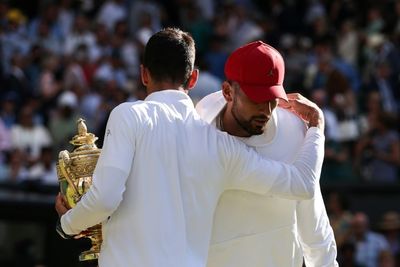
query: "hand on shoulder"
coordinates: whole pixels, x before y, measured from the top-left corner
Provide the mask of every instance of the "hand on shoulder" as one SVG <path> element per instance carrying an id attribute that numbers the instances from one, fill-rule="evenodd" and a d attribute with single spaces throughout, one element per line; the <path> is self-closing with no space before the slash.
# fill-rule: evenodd
<path id="1" fill-rule="evenodd" d="M 279 106 L 288 110 L 292 112 L 298 116 L 303 120 L 308 123 L 309 127 L 316 127 L 324 131 L 324 116 L 322 111 L 316 104 L 305 97 L 298 93 L 291 93 L 287 94 L 288 102 L 283 101 L 279 101 Z"/>

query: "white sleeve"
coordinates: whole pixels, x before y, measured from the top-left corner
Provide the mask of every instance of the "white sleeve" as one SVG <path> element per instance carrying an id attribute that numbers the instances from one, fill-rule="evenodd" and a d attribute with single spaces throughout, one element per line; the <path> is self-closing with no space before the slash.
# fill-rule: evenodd
<path id="1" fill-rule="evenodd" d="M 318 180 L 320 175 L 324 154 L 324 134 L 319 128 L 311 127 L 307 131 L 303 145 L 295 162 L 291 165 L 263 158 L 251 148 L 249 148 L 239 141 L 231 139 L 237 141 L 227 145 L 234 150 L 223 151 L 228 159 L 227 168 L 230 170 L 226 189 L 239 189 L 261 194 L 270 193 L 284 198 L 295 199 L 309 199 L 313 197 L 316 184 L 318 184 Z"/>
<path id="2" fill-rule="evenodd" d="M 298 203 L 296 211 L 298 232 L 299 232 L 299 237 L 303 252 L 305 263 L 307 267 L 335 267 L 339 266 L 336 260 L 337 254 L 337 249 L 334 234 L 327 215 L 321 192 L 320 187 L 316 186 L 315 195 L 313 199 L 300 201 Z"/>
<path id="3" fill-rule="evenodd" d="M 77 234 L 82 231 L 103 221 L 117 209 L 122 199 L 122 197 L 133 160 L 135 149 L 135 141 L 136 125 L 126 112 L 120 112 L 117 107 L 110 115 L 106 129 L 103 147 L 93 175 L 93 182 L 90 188 L 74 208 L 70 210 L 61 217 L 61 225 L 64 232 L 69 235 Z"/>
<path id="4" fill-rule="evenodd" d="M 127 176 L 129 175 L 116 168 L 110 167 L 105 167 L 101 168 L 97 168 L 96 174 L 92 185 L 75 207 L 71 209 L 61 217 L 61 226 L 64 232 L 69 235 L 75 235 L 88 228 L 102 222 L 116 210 L 122 200 L 122 195 L 125 190 L 125 183 Z"/>

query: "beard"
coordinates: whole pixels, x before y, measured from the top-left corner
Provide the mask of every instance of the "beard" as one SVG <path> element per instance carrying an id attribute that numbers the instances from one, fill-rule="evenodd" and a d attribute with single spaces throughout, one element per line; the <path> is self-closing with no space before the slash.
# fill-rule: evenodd
<path id="1" fill-rule="evenodd" d="M 254 121 L 259 120 L 265 120 L 265 122 L 269 121 L 268 120 L 268 117 L 264 116 L 253 116 L 248 119 L 248 120 L 241 118 L 240 113 L 237 106 L 235 99 L 233 102 L 232 110 L 231 108 L 231 113 L 237 124 L 245 131 L 251 136 L 254 135 L 260 135 L 264 133 L 265 125 L 266 123 L 265 124 L 261 125 L 253 124 Z"/>

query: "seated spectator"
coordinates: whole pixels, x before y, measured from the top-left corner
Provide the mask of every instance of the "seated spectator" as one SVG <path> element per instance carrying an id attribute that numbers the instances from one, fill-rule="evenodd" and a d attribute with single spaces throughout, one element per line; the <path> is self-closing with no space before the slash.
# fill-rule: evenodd
<path id="1" fill-rule="evenodd" d="M 326 91 L 322 89 L 317 89 L 312 92 L 311 98 L 323 111 L 325 119 L 325 135 L 326 139 L 325 146 L 325 155 L 324 162 L 321 174 L 321 183 L 322 185 L 326 184 L 354 182 L 356 177 L 353 175 L 351 159 L 351 152 L 349 148 L 342 143 L 339 139 L 340 131 L 339 133 L 338 120 L 336 114 L 328 104 Z"/>
<path id="2" fill-rule="evenodd" d="M 353 243 L 349 242 L 346 242 L 348 243 L 344 243 L 339 249 L 338 247 L 338 263 L 339 263 L 341 267 L 365 267 L 362 265 L 360 265 L 356 263 L 355 258 L 355 246 Z"/>
<path id="3" fill-rule="evenodd" d="M 26 166 L 26 160 L 25 153 L 18 149 L 13 149 L 8 153 L 4 164 L 0 164 L 0 181 L 6 181 L 14 183 L 16 183 L 24 181 L 28 176 L 28 172 Z"/>
<path id="4" fill-rule="evenodd" d="M 49 124 L 49 128 L 53 141 L 53 147 L 56 154 L 53 156 L 57 156 L 58 152 L 65 149 L 72 149 L 72 147 L 69 143 L 73 136 L 77 134 L 77 125 L 78 115 L 76 111 L 78 105 L 78 101 L 77 97 L 73 92 L 69 91 L 64 91 L 58 98 L 58 103 L 56 111 L 54 115 L 50 119 Z"/>
<path id="5" fill-rule="evenodd" d="M 332 192 L 328 197 L 327 205 L 327 209 L 329 220 L 335 235 L 335 238 L 338 249 L 340 249 L 348 240 L 351 229 L 351 224 L 353 216 L 349 210 L 348 203 L 344 196 L 336 192 Z"/>
<path id="6" fill-rule="evenodd" d="M 356 263 L 362 266 L 369 267 L 374 267 L 378 266 L 379 256 L 381 252 L 389 249 L 389 245 L 384 237 L 380 234 L 373 232 L 369 230 L 369 220 L 366 214 L 361 212 L 359 212 L 354 214 L 351 224 L 351 230 L 350 241 L 355 243 L 356 249 L 356 253 L 355 255 Z"/>
<path id="7" fill-rule="evenodd" d="M 0 164 L 4 162 L 5 153 L 10 150 L 11 145 L 10 132 L 9 130 L 5 125 L 3 121 L 0 116 Z"/>
<path id="8" fill-rule="evenodd" d="M 389 244 L 391 253 L 394 255 L 400 254 L 400 215 L 398 212 L 392 211 L 387 211 L 383 216 L 381 221 L 379 225 L 379 228 L 382 232 Z"/>
<path id="9" fill-rule="evenodd" d="M 356 165 L 360 172 L 363 179 L 367 181 L 371 181 L 385 183 L 395 183 L 398 179 L 398 167 L 400 163 L 400 148 L 399 135 L 395 128 L 394 119 L 390 114 L 383 112 L 376 114 L 370 114 L 369 121 L 371 127 L 365 136 L 359 140 L 356 146 Z"/>
<path id="10" fill-rule="evenodd" d="M 56 71 L 59 66 L 59 58 L 54 55 L 47 55 L 43 60 L 43 70 L 39 79 L 39 92 L 41 97 L 46 101 L 51 101 L 57 95 L 61 88 L 60 84 L 56 77 Z"/>
<path id="11" fill-rule="evenodd" d="M 33 119 L 33 109 L 29 106 L 24 106 L 21 111 L 19 115 L 19 119 L 18 123 L 14 125 L 11 129 L 11 145 L 13 149 L 18 149 L 22 151 L 27 156 L 28 162 L 32 163 L 39 159 L 41 148 L 52 144 L 52 140 L 50 134 L 46 128 L 42 125 L 34 124 Z"/>
<path id="12" fill-rule="evenodd" d="M 10 69 L 9 73 L 7 73 L 4 86 L 2 89 L 0 94 L 5 96 L 10 95 L 14 95 L 15 99 L 16 99 L 18 104 L 22 104 L 24 100 L 28 97 L 32 95 L 32 87 L 29 80 L 25 73 L 26 62 L 26 58 L 20 54 L 15 54 L 11 56 L 10 65 Z"/>
<path id="13" fill-rule="evenodd" d="M 17 114 L 17 109 L 16 96 L 12 94 L 7 94 L 1 102 L 0 116 L 5 125 L 6 128 L 11 129 L 12 126 L 16 123 L 17 119 L 16 112 Z"/>
<path id="14" fill-rule="evenodd" d="M 97 19 L 98 22 L 103 24 L 106 25 L 109 32 L 112 32 L 117 21 L 124 19 L 127 17 L 127 12 L 122 0 L 108 0 L 104 2 L 99 11 Z"/>
<path id="15" fill-rule="evenodd" d="M 53 154 L 53 150 L 52 147 L 43 147 L 41 151 L 40 160 L 35 164 L 28 169 L 28 173 L 27 175 L 28 179 L 33 180 L 40 180 L 42 183 L 50 185 L 57 185 L 58 183 L 55 158 Z"/>
<path id="16" fill-rule="evenodd" d="M 81 14 L 78 14 L 75 19 L 73 25 L 72 31 L 67 35 L 64 46 L 64 55 L 70 56 L 77 50 L 79 46 L 85 46 L 89 52 L 94 48 L 96 40 L 95 34 L 89 30 L 89 24 L 87 17 Z"/>

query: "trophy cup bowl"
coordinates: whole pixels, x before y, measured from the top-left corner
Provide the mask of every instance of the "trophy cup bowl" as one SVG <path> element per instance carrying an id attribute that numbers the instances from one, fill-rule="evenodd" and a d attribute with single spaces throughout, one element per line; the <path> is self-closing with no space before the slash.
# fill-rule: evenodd
<path id="1" fill-rule="evenodd" d="M 79 119 L 77 122 L 78 134 L 74 136 L 70 142 L 75 147 L 71 153 L 66 150 L 60 151 L 57 164 L 57 174 L 59 182 L 61 194 L 69 207 L 73 208 L 80 200 L 90 187 L 92 183 L 92 176 L 101 150 L 95 145 L 97 137 L 91 133 L 88 133 L 86 125 L 83 119 Z M 98 224 L 78 234 L 75 238 L 87 238 L 91 240 L 92 247 L 88 250 L 81 253 L 79 257 L 80 261 L 94 260 L 98 259 L 102 240 L 102 235 L 101 224 Z"/>

